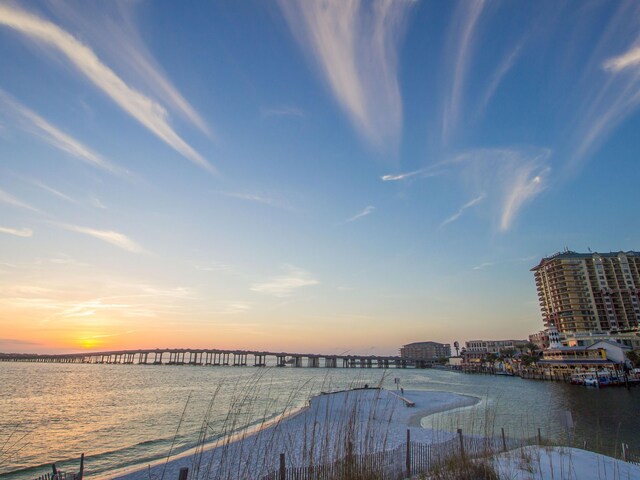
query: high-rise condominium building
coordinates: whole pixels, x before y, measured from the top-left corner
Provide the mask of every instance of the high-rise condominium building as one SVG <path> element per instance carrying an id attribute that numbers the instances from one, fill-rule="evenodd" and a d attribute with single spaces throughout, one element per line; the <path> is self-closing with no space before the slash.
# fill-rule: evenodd
<path id="1" fill-rule="evenodd" d="M 541 260 L 533 269 L 545 327 L 555 326 L 560 334 L 582 332 L 613 332 L 638 328 L 640 321 L 640 253 L 635 251 L 612 253 L 578 253 L 566 250 Z"/>

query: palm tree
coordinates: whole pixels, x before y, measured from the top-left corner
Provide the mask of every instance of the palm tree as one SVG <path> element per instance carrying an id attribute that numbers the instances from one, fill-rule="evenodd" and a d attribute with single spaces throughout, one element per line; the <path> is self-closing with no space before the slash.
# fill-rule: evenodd
<path id="1" fill-rule="evenodd" d="M 499 357 L 498 356 L 496 353 L 487 353 L 484 358 L 484 362 L 489 363 L 492 367 Z"/>
<path id="2" fill-rule="evenodd" d="M 528 351 L 531 356 L 535 355 L 535 354 L 539 349 L 538 345 L 532 342 L 529 342 L 525 345 Z"/>
<path id="3" fill-rule="evenodd" d="M 633 350 L 626 353 L 627 358 L 630 360 L 634 368 L 638 368 L 640 364 L 640 355 L 635 351 Z"/>

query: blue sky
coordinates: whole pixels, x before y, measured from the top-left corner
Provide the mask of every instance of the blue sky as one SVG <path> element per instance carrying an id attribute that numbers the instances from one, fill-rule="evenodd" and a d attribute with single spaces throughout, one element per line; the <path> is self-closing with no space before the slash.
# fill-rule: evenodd
<path id="1" fill-rule="evenodd" d="M 523 338 L 543 327 L 530 268 L 542 257 L 566 247 L 579 251 L 638 250 L 638 153 L 640 149 L 640 6 L 637 2 L 357 1 L 298 2 L 285 0 L 270 2 L 108 2 L 0 2 L 0 351 L 53 351 L 131 347 L 218 347 L 327 352 L 394 353 L 404 343 L 421 340 L 448 342 L 482 338 Z"/>

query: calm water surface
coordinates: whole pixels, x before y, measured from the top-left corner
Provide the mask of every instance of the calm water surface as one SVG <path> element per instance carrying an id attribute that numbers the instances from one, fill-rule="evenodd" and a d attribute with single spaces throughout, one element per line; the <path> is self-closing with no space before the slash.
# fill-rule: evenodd
<path id="1" fill-rule="evenodd" d="M 566 431 L 559 419 L 570 410 L 575 426 L 574 442 L 580 446 L 585 440 L 589 448 L 610 453 L 622 442 L 628 443 L 633 451 L 640 452 L 640 388 L 614 388 L 598 390 L 558 383 L 479 375 L 471 375 L 439 370 L 414 370 L 274 368 L 12 363 L 0 362 L 0 480 L 31 478 L 46 472 L 53 461 L 76 471 L 80 453 L 85 452 L 87 478 L 108 477 L 111 470 L 165 458 L 173 447 L 174 454 L 195 446 L 208 408 L 212 404 L 208 437 L 213 440 L 228 433 L 230 413 L 240 416 L 239 425 L 258 424 L 262 418 L 275 416 L 284 410 L 305 405 L 309 397 L 320 392 L 382 382 L 389 389 L 395 388 L 394 379 L 398 377 L 405 390 L 438 390 L 477 396 L 483 399 L 477 406 L 460 411 L 435 415 L 423 420 L 423 425 L 443 429 L 461 428 L 478 433 L 505 430 L 508 435 L 520 437 L 534 436 L 540 427 L 543 436 L 566 440 Z"/>

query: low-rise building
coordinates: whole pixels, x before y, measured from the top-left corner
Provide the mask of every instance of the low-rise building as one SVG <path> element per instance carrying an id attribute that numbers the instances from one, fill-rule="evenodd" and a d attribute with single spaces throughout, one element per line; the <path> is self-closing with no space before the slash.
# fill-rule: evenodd
<path id="1" fill-rule="evenodd" d="M 434 360 L 442 358 L 449 358 L 451 355 L 451 348 L 450 344 L 445 344 L 429 341 L 417 342 L 405 345 L 400 349 L 400 357 L 415 360 Z"/>
<path id="2" fill-rule="evenodd" d="M 538 361 L 538 366 L 545 370 L 545 375 L 552 378 L 556 378 L 582 371 L 608 369 L 614 369 L 617 363 L 607 358 L 607 352 L 604 348 L 578 347 L 571 347 L 561 346 L 559 347 L 551 347 L 543 352 L 543 358 Z"/>
<path id="3" fill-rule="evenodd" d="M 626 332 L 578 332 L 571 334 L 561 335 L 561 341 L 563 345 L 570 346 L 589 346 L 602 341 L 618 344 L 634 350 L 640 350 L 640 329 Z"/>
<path id="4" fill-rule="evenodd" d="M 448 361 L 448 366 L 452 368 L 453 369 L 461 369 L 462 365 L 463 358 L 460 356 L 453 356 L 455 357 L 450 357 Z"/>
<path id="5" fill-rule="evenodd" d="M 548 330 L 550 341 L 550 347 L 544 350 L 542 359 L 538 361 L 538 366 L 544 370 L 545 375 L 551 378 L 564 378 L 577 372 L 592 371 L 623 371 L 628 363 L 626 352 L 631 351 L 631 347 L 615 342 L 604 340 L 596 342 L 592 342 L 588 345 L 573 345 L 569 346 L 561 343 L 561 337 L 555 327 L 551 326 Z"/>
<path id="6" fill-rule="evenodd" d="M 539 350 L 543 350 L 549 347 L 549 333 L 545 330 L 536 333 L 529 336 L 529 342 L 537 346 Z"/>
<path id="7" fill-rule="evenodd" d="M 631 351 L 630 347 L 615 342 L 605 341 L 600 341 L 588 347 L 588 349 L 597 350 L 604 350 L 606 355 L 607 359 L 612 361 L 619 365 L 623 365 L 629 363 L 628 359 L 626 354 Z"/>
<path id="8" fill-rule="evenodd" d="M 516 352 L 525 349 L 528 342 L 528 340 L 473 340 L 465 342 L 464 359 L 464 363 L 471 363 L 481 361 L 487 354 L 500 354 L 510 350 Z"/>

